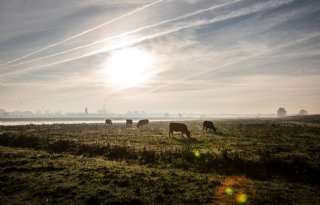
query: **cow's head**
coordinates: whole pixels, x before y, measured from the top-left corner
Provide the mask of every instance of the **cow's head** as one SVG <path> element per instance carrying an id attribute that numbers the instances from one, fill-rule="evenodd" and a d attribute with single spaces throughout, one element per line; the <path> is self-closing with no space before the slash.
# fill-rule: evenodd
<path id="1" fill-rule="evenodd" d="M 190 131 L 187 131 L 186 134 L 189 139 L 190 137 Z"/>

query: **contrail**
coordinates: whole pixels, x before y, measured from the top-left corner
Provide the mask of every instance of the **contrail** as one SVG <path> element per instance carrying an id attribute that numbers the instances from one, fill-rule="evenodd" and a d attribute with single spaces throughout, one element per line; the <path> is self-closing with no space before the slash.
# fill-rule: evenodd
<path id="1" fill-rule="evenodd" d="M 265 55 L 279 49 L 285 48 L 292 45 L 298 44 L 304 41 L 308 40 L 312 38 L 316 38 L 320 36 L 318 33 L 317 34 L 309 36 L 305 38 L 297 40 L 298 41 L 288 43 L 262 52 L 255 53 L 255 54 L 248 57 L 242 57 L 234 61 L 230 62 L 227 63 L 217 67 L 213 70 L 209 70 L 198 73 L 194 75 L 183 78 L 184 79 L 176 80 L 175 82 L 167 83 L 163 85 L 159 86 L 148 91 L 148 93 L 151 93 L 166 87 L 172 85 L 179 83 L 183 83 L 184 81 L 188 80 L 205 75 L 210 73 L 224 70 L 228 67 L 232 65 L 234 65 L 241 62 Z"/>
<path id="2" fill-rule="evenodd" d="M 1 66 L 8 65 L 33 55 L 40 52 L 56 46 L 71 40 L 84 35 L 88 33 L 98 29 L 102 27 L 112 23 L 120 20 L 124 18 L 139 12 L 145 9 L 161 2 L 165 0 L 158 0 L 154 2 L 143 6 L 135 9 L 135 10 L 132 11 L 121 16 L 115 18 L 104 23 L 87 30 L 80 33 L 76 35 L 70 37 L 58 42 L 52 44 L 48 46 L 30 53 L 21 57 L 14 59 Z"/>
<path id="3" fill-rule="evenodd" d="M 137 40 L 128 43 L 124 45 L 121 45 L 117 46 L 107 49 L 101 49 L 97 51 L 88 53 L 80 56 L 62 60 L 61 61 L 45 65 L 39 66 L 42 67 L 46 67 L 63 63 L 91 56 L 98 54 L 103 53 L 122 48 L 135 45 L 143 42 L 149 40 L 170 34 L 183 30 L 187 29 L 206 25 L 230 19 L 239 17 L 241 16 L 259 12 L 263 10 L 273 8 L 290 3 L 291 2 L 296 1 L 294 0 L 287 0 L 282 2 L 276 1 L 271 1 L 275 3 L 270 4 L 266 3 L 263 3 L 229 13 L 228 15 L 222 16 L 207 20 L 201 20 L 174 28 L 173 29 L 157 33 L 149 36 L 143 37 Z M 20 71 L 13 72 L 11 73 L 22 72 L 28 70 L 32 70 L 36 68 L 29 68 L 31 69 L 20 70 Z"/>
<path id="4" fill-rule="evenodd" d="M 96 41 L 85 45 L 80 46 L 67 50 L 56 53 L 49 55 L 26 61 L 20 63 L 5 67 L 5 69 L 22 65 L 24 64 L 46 59 L 64 54 L 69 53 L 73 51 L 81 49 L 95 45 L 101 43 L 132 34 L 134 34 L 145 30 L 163 25 L 190 17 L 209 11 L 211 11 L 218 8 L 241 1 L 243 0 L 237 0 L 235 1 L 226 3 L 219 5 L 214 6 L 204 9 L 198 10 L 194 12 L 190 13 L 180 16 L 165 20 L 155 24 L 143 26 L 139 28 L 120 34 L 116 35 Z"/>
<path id="5" fill-rule="evenodd" d="M 179 83 L 182 83 L 190 79 L 213 72 L 220 71 L 225 69 L 229 66 L 248 60 L 263 56 L 273 52 L 279 49 L 281 49 L 285 48 L 289 46 L 295 45 L 308 40 L 312 38 L 316 38 L 319 37 L 319 33 L 317 33 L 301 39 L 299 39 L 296 41 L 287 43 L 283 45 L 280 45 L 274 48 L 266 50 L 265 51 L 256 53 L 248 57 L 243 57 L 236 60 L 232 62 L 224 64 L 220 66 L 216 69 L 199 73 L 196 75 L 189 76 L 184 78 L 180 80 L 178 80 L 172 83 L 168 83 L 146 91 L 148 93 L 152 93 L 165 87 Z M 110 97 L 124 91 L 131 89 L 132 88 L 120 88 L 106 95 L 105 97 Z"/>

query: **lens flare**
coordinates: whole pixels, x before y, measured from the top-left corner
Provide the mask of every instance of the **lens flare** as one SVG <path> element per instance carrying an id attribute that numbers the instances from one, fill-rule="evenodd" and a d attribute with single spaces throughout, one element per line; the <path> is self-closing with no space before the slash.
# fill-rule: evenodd
<path id="1" fill-rule="evenodd" d="M 254 186 L 254 184 L 252 180 L 244 176 L 229 176 L 223 181 L 222 181 L 220 186 L 215 189 L 215 196 L 217 204 L 237 204 L 241 205 L 250 204 L 250 198 L 254 198 L 256 192 Z"/>
<path id="2" fill-rule="evenodd" d="M 233 194 L 233 189 L 231 187 L 227 187 L 225 191 L 225 192 L 228 196 L 232 196 Z"/>
<path id="3" fill-rule="evenodd" d="M 247 196 L 247 195 L 243 193 L 239 193 L 236 198 L 237 203 L 243 205 L 243 204 L 247 204 L 248 201 Z"/>
<path id="4" fill-rule="evenodd" d="M 194 152 L 194 156 L 197 158 L 200 158 L 201 154 L 199 150 L 195 150 Z"/>

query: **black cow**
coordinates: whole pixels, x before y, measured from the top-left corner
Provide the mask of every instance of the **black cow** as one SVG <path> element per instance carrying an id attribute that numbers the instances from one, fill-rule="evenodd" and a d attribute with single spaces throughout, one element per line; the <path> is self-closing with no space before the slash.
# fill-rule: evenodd
<path id="1" fill-rule="evenodd" d="M 127 119 L 126 121 L 126 125 L 127 127 L 131 127 L 133 123 L 134 122 L 130 119 Z"/>
<path id="2" fill-rule="evenodd" d="M 105 125 L 112 125 L 113 124 L 111 120 L 110 119 L 106 119 L 105 121 Z"/>
<path id="3" fill-rule="evenodd" d="M 149 120 L 147 119 L 143 119 L 145 120 L 139 120 L 138 125 L 137 123 L 137 128 L 138 128 L 142 127 L 142 129 L 144 125 L 147 125 L 148 128 Z"/>
<path id="4" fill-rule="evenodd" d="M 170 123 L 169 126 L 170 130 L 169 131 L 169 137 L 173 137 L 173 133 L 174 131 L 177 132 L 181 132 L 181 135 L 186 134 L 188 138 L 189 137 L 190 139 L 190 132 L 185 124 L 181 123 Z"/>
<path id="5" fill-rule="evenodd" d="M 210 132 L 212 130 L 215 134 L 216 130 L 216 129 L 212 121 L 204 121 L 203 124 L 203 129 L 205 129 L 207 131 L 208 128 Z"/>

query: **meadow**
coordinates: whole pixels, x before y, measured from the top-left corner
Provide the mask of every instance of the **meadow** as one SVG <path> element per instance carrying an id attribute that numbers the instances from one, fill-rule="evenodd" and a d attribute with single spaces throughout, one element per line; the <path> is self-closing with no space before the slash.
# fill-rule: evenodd
<path id="1" fill-rule="evenodd" d="M 191 139 L 175 133 L 173 138 L 169 138 L 168 122 L 151 122 L 149 128 L 139 129 L 135 126 L 128 128 L 123 124 L 115 124 L 109 127 L 102 124 L 64 124 L 40 125 L 0 126 L 0 204 L 7 204 L 320 204 L 320 116 L 308 116 L 304 117 L 289 117 L 281 119 L 247 119 L 213 120 L 217 129 L 216 133 L 205 132 L 202 128 L 202 121 L 184 121 L 191 132 Z"/>

